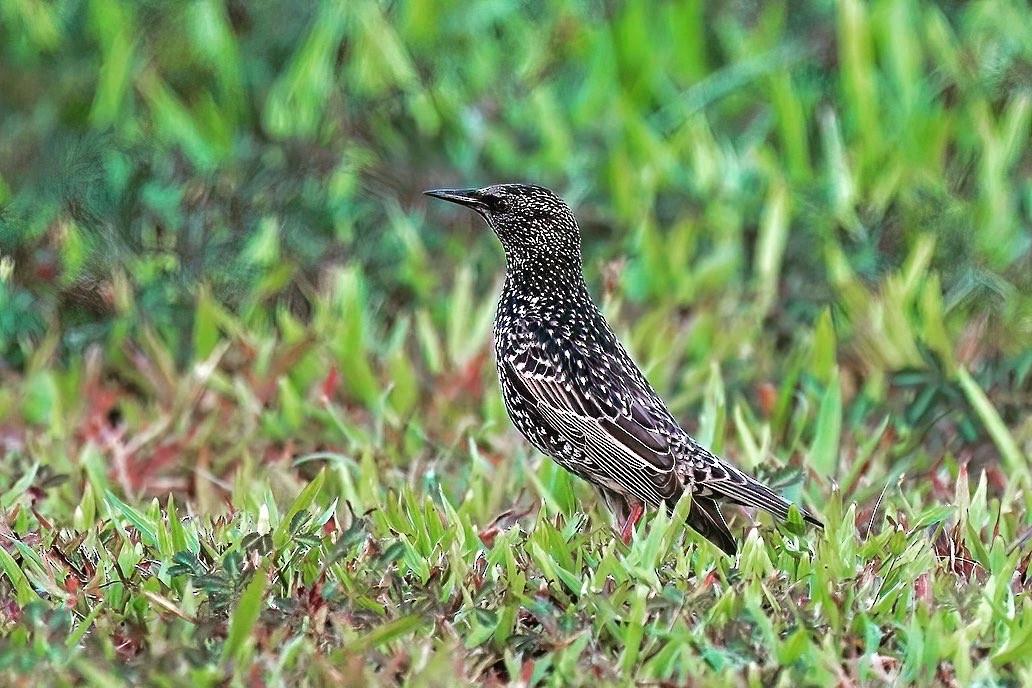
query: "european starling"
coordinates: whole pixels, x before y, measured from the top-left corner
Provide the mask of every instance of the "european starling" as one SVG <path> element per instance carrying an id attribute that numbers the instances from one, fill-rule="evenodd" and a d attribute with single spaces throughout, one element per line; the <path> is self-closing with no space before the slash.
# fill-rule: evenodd
<path id="1" fill-rule="evenodd" d="M 615 517 L 625 543 L 646 506 L 673 506 L 687 488 L 693 497 L 687 524 L 733 557 L 738 547 L 718 507 L 720 501 L 764 509 L 785 520 L 790 504 L 778 494 L 701 446 L 682 429 L 630 357 L 593 301 L 583 278 L 580 233 L 574 214 L 562 199 L 544 187 L 520 184 L 500 184 L 478 189 L 445 189 L 426 191 L 427 195 L 469 207 L 481 215 L 500 239 L 506 258 L 505 278 L 493 326 L 498 379 L 505 406 L 514 425 L 534 446 L 564 468 L 594 485 Z M 803 519 L 822 528 L 819 520 L 802 511 Z"/>

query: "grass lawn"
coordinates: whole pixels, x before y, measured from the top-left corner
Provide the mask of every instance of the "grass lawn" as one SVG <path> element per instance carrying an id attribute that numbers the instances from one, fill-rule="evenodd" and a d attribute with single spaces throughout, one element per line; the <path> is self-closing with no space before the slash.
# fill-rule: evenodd
<path id="1" fill-rule="evenodd" d="M 932 3 L 907 0 L 707 3 L 585 2 L 539 3 L 336 0 L 312 2 L 21 0 L 0 5 L 0 686 L 188 686 L 457 685 L 1032 686 L 1032 12 L 1019 0 Z M 501 249 L 476 216 L 422 199 L 422 189 L 527 180 L 554 188 L 572 204 L 582 226 L 588 281 L 599 303 L 674 414 L 697 439 L 819 515 L 824 532 L 728 508 L 742 551 L 732 560 L 682 525 L 689 503 L 646 517 L 625 547 L 590 488 L 532 450 L 510 425 L 496 388 L 489 333 L 502 267 Z"/>

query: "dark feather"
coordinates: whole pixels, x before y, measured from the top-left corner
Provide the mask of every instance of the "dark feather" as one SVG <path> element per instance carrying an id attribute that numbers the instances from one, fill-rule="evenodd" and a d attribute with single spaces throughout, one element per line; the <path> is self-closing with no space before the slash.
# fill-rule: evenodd
<path id="1" fill-rule="evenodd" d="M 724 520 L 717 504 L 714 500 L 702 497 L 693 498 L 687 521 L 688 525 L 715 545 L 729 556 L 734 557 L 737 552 L 737 543 Z"/>
<path id="2" fill-rule="evenodd" d="M 690 471 L 690 479 L 693 484 L 703 486 L 709 494 L 715 495 L 740 506 L 763 509 L 782 520 L 787 519 L 790 503 L 765 485 L 732 466 L 721 461 L 715 456 L 692 440 L 690 445 L 693 461 Z M 800 514 L 805 521 L 823 528 L 823 524 L 800 507 Z"/>
<path id="3" fill-rule="evenodd" d="M 572 345 L 560 351 L 550 351 L 550 342 L 541 340 L 542 327 L 531 327 L 524 348 L 503 365 L 508 378 L 523 402 L 537 410 L 554 431 L 566 437 L 584 438 L 579 449 L 591 458 L 600 481 L 620 483 L 639 499 L 654 506 L 680 494 L 681 488 L 675 474 L 675 460 L 668 436 L 681 432 L 676 423 L 663 409 L 656 411 L 654 393 L 627 374 L 616 358 L 602 350 L 587 351 Z"/>

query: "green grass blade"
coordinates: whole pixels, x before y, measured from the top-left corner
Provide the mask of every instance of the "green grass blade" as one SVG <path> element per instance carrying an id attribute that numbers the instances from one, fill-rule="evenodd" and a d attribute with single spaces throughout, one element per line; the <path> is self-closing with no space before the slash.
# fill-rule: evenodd
<path id="1" fill-rule="evenodd" d="M 265 592 L 267 581 L 267 575 L 264 568 L 259 568 L 241 595 L 236 607 L 231 615 L 229 627 L 221 656 L 222 661 L 243 659 L 247 641 L 251 635 L 255 624 L 263 609 Z"/>
<path id="2" fill-rule="evenodd" d="M 136 528 L 144 542 L 148 545 L 154 547 L 158 547 L 158 538 L 156 528 L 141 512 L 118 499 L 111 490 L 105 490 L 105 500 L 114 518 L 119 513 Z"/>
<path id="3" fill-rule="evenodd" d="M 289 530 L 291 522 L 298 513 L 309 508 L 314 502 L 322 488 L 325 478 L 325 469 L 321 469 L 316 476 L 298 495 L 280 521 L 273 534 L 273 543 L 278 548 L 286 544 L 290 534 Z"/>
<path id="4" fill-rule="evenodd" d="M 16 600 L 20 606 L 35 600 L 39 600 L 39 596 L 32 587 L 28 579 L 19 567 L 13 557 L 7 551 L 4 547 L 0 546 L 0 567 L 10 581 L 15 590 L 16 596 Z"/>
<path id="5" fill-rule="evenodd" d="M 966 396 L 999 450 L 1001 458 L 1012 478 L 1020 479 L 1025 488 L 1032 486 L 1030 460 L 1019 448 L 1013 436 L 1009 431 L 992 403 L 964 367 L 959 367 L 957 372 L 958 380 Z"/>

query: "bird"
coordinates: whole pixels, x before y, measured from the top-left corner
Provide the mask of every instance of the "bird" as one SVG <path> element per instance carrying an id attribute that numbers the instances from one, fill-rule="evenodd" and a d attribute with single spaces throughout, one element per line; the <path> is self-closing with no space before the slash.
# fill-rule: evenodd
<path id="1" fill-rule="evenodd" d="M 765 510 L 783 520 L 788 518 L 790 503 L 765 485 L 702 446 L 683 429 L 626 350 L 592 299 L 584 277 L 580 230 L 572 210 L 556 193 L 539 185 L 506 182 L 480 188 L 427 190 L 428 196 L 467 207 L 482 216 L 499 240 L 505 255 L 505 275 L 493 325 L 494 346 L 498 381 L 507 414 L 516 428 L 535 447 L 570 472 L 593 485 L 612 514 L 621 540 L 629 545 L 634 528 L 647 507 L 673 507 L 686 490 L 692 495 L 687 524 L 732 558 L 738 546 L 719 508 L 722 502 Z M 823 529 L 821 521 L 800 508 L 803 520 Z"/>

